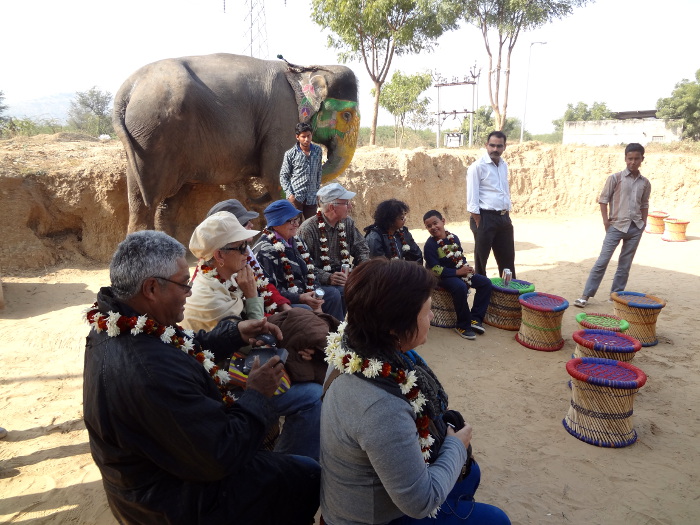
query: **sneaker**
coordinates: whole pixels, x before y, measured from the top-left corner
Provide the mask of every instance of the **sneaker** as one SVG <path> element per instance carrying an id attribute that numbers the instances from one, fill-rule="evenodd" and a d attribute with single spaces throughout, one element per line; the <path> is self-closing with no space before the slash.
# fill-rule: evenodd
<path id="1" fill-rule="evenodd" d="M 581 308 L 584 308 L 587 304 L 587 299 L 581 298 L 574 300 L 574 306 Z"/>
<path id="2" fill-rule="evenodd" d="M 481 322 L 474 320 L 471 321 L 472 329 L 476 334 L 482 335 L 485 333 L 485 329 L 482 324 Z"/>
<path id="3" fill-rule="evenodd" d="M 460 337 L 464 338 L 465 339 L 472 340 L 476 339 L 476 334 L 471 330 L 467 330 L 463 329 L 456 327 L 458 328 L 454 328 L 454 331 L 460 335 Z"/>

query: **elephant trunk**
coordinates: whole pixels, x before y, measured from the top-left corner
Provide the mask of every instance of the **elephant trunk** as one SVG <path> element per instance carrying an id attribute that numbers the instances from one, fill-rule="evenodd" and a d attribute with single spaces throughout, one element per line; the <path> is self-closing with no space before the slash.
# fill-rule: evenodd
<path id="1" fill-rule="evenodd" d="M 327 160 L 323 167 L 322 174 L 322 184 L 326 184 L 341 175 L 349 165 L 356 151 L 360 123 L 360 119 L 357 102 L 332 99 L 326 99 L 321 109 L 312 118 L 314 141 L 323 144 L 327 147 Z"/>

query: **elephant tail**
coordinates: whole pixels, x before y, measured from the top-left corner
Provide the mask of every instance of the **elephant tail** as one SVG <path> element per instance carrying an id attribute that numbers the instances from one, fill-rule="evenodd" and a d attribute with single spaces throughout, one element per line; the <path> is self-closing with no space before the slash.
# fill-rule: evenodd
<path id="1" fill-rule="evenodd" d="M 126 126 L 125 119 L 126 110 L 130 100 L 132 85 L 128 79 L 122 86 L 115 97 L 112 119 L 113 127 L 117 135 L 120 139 L 126 152 L 127 160 L 127 181 L 136 182 L 145 205 L 150 206 L 150 202 L 146 202 L 142 179 L 136 157 L 136 144 L 133 137 Z"/>

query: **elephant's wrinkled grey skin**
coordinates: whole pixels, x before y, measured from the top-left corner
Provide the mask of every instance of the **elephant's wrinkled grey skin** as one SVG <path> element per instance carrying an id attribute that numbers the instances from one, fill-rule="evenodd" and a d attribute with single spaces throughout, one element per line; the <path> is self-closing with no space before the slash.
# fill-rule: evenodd
<path id="1" fill-rule="evenodd" d="M 163 201 L 174 196 L 185 183 L 202 183 L 240 187 L 243 201 L 250 177 L 260 177 L 268 193 L 276 199 L 280 193 L 279 172 L 284 152 L 294 145 L 294 128 L 300 117 L 315 124 L 314 111 L 323 111 L 325 127 L 336 125 L 335 115 L 323 110 L 326 100 L 341 101 L 352 109 L 337 115 L 346 130 L 351 119 L 355 126 L 354 139 L 356 144 L 359 115 L 357 111 L 357 79 L 349 68 L 338 65 L 291 69 L 284 61 L 270 61 L 229 54 L 215 54 L 161 60 L 142 67 L 125 81 L 115 96 L 113 120 L 115 130 L 126 150 L 129 209 L 129 232 L 154 228 L 156 210 Z M 347 146 L 353 135 L 326 129 L 317 139 L 328 148 L 328 160 L 346 167 L 350 159 L 336 159 L 336 150 L 351 158 L 356 145 Z M 303 114 L 298 99 L 308 94 L 308 99 Z M 346 136 L 345 148 L 338 147 L 339 136 Z"/>

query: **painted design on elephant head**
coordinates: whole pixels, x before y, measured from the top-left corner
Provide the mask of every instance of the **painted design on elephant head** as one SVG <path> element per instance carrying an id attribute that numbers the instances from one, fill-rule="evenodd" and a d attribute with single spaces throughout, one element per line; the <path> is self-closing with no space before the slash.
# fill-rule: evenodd
<path id="1" fill-rule="evenodd" d="M 316 72 L 320 69 L 316 68 L 299 73 L 293 70 L 287 72 L 287 78 L 294 91 L 298 107 L 300 122 L 309 122 L 313 115 L 317 113 L 321 107 L 323 100 L 327 94 L 327 86 L 325 78 Z"/>
<path id="2" fill-rule="evenodd" d="M 349 165 L 353 157 L 356 148 L 360 124 L 360 116 L 357 102 L 327 98 L 323 103 L 319 111 L 312 116 L 311 122 L 313 129 L 314 141 L 329 145 L 329 149 L 333 149 L 336 154 L 323 165 L 322 181 L 324 184 L 340 175 Z"/>

